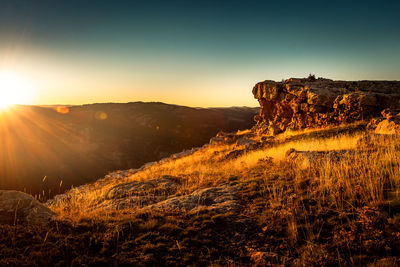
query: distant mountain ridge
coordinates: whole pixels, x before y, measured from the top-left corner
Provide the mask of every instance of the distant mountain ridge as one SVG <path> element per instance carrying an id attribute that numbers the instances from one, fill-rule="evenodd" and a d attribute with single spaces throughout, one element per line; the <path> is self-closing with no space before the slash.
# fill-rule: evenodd
<path id="1" fill-rule="evenodd" d="M 61 192 L 65 189 L 95 180 L 116 169 L 125 169 L 138 167 L 147 162 L 154 161 L 189 148 L 203 145 L 219 131 L 234 131 L 252 127 L 253 116 L 259 112 L 258 108 L 237 107 L 227 108 L 194 108 L 155 102 L 132 102 L 130 103 L 102 103 L 77 106 L 16 106 L 11 110 L 0 115 L 0 136 L 3 141 L 3 148 L 0 154 L 0 189 L 10 189 L 25 190 L 34 194 L 43 193 L 47 196 Z"/>

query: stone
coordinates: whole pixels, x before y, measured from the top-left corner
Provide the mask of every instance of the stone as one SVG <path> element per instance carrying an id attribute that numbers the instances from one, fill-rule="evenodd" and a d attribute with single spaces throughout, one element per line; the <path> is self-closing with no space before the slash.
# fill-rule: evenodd
<path id="1" fill-rule="evenodd" d="M 399 110 L 389 108 L 385 108 L 381 113 L 383 117 L 382 119 L 376 120 L 371 120 L 369 127 L 370 129 L 374 129 L 374 132 L 377 134 L 396 135 L 400 134 L 400 114 Z"/>
<path id="2" fill-rule="evenodd" d="M 253 94 L 260 104 L 260 113 L 255 119 L 257 124 L 253 129 L 258 133 L 274 135 L 284 132 L 287 128 L 298 129 L 336 125 L 364 120 L 368 120 L 380 116 L 380 111 L 387 108 L 394 109 L 400 109 L 400 82 L 394 81 L 335 81 L 321 78 L 315 79 L 302 79 L 292 78 L 282 82 L 266 81 L 255 84 L 253 90 Z"/>
<path id="3" fill-rule="evenodd" d="M 377 126 L 374 133 L 381 134 L 389 134 L 391 135 L 398 134 L 396 135 L 400 134 L 400 121 L 398 120 L 388 120 L 388 119 L 381 121 Z"/>
<path id="4" fill-rule="evenodd" d="M 258 148 L 260 145 L 260 143 L 252 139 L 246 137 L 242 137 L 244 138 L 241 138 L 236 141 L 236 145 L 239 146 L 243 147 L 246 150 L 250 150 Z"/>
<path id="5" fill-rule="evenodd" d="M 266 133 L 270 136 L 274 136 L 280 132 L 281 131 L 274 123 L 270 123 L 270 126 L 269 124 L 268 129 Z"/>
<path id="6" fill-rule="evenodd" d="M 32 196 L 22 192 L 10 190 L 0 190 L 0 224 L 8 224 L 12 225 L 21 224 L 25 225 L 40 224 L 45 224 L 56 214 L 38 201 Z"/>
<path id="7" fill-rule="evenodd" d="M 180 196 L 171 198 L 146 207 L 145 209 L 176 210 L 180 210 L 188 212 L 196 212 L 204 210 L 209 211 L 213 211 L 223 213 L 234 211 L 238 211 L 241 207 L 240 201 L 237 196 L 237 189 L 232 186 L 224 185 L 224 186 L 201 189 L 197 190 L 192 193 L 188 195 Z"/>
<path id="8" fill-rule="evenodd" d="M 236 159 L 243 155 L 247 152 L 245 149 L 236 149 L 238 150 L 234 150 L 230 152 L 223 157 L 223 160 L 231 160 Z"/>
<path id="9" fill-rule="evenodd" d="M 139 208 L 165 200 L 167 195 L 175 194 L 180 185 L 180 180 L 181 178 L 168 175 L 165 175 L 160 178 L 152 179 L 144 181 L 136 181 L 138 180 L 118 184 L 110 188 L 106 193 L 104 198 L 99 200 L 88 211 L 100 210 L 107 211 L 113 210 L 130 209 Z"/>
<path id="10" fill-rule="evenodd" d="M 150 194 L 148 193 L 166 194 L 175 192 L 180 183 L 178 178 L 172 176 L 166 175 L 161 178 L 157 179 L 152 179 L 145 181 L 135 181 L 119 184 L 113 187 L 108 191 L 106 195 L 106 199 L 116 199 L 123 198 L 131 196 L 144 196 Z"/>

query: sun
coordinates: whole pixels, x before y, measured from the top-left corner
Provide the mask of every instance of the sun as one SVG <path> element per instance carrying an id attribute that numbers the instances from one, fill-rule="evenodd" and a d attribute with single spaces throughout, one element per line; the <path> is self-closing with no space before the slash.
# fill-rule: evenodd
<path id="1" fill-rule="evenodd" d="M 4 109 L 8 108 L 13 105 L 18 104 L 28 104 L 32 103 L 34 96 L 34 87 L 33 83 L 29 82 L 27 78 L 24 77 L 20 74 L 15 72 L 7 71 L 0 71 L 0 109 L 4 110 Z"/>

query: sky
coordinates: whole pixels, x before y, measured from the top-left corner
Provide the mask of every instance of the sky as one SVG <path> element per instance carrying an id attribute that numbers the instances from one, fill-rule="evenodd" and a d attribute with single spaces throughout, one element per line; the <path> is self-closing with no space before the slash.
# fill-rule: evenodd
<path id="1" fill-rule="evenodd" d="M 292 77 L 305 77 L 311 73 L 319 77 L 346 80 L 400 80 L 400 3 L 396 1 L 287 1 L 233 1 L 167 1 L 57 0 L 0 0 L 0 70 L 17 72 L 35 86 L 35 97 L 30 104 L 80 104 L 101 102 L 159 101 L 174 104 L 203 107 L 218 106 L 259 106 L 250 92 L 255 83 L 265 80 L 280 80 Z"/>

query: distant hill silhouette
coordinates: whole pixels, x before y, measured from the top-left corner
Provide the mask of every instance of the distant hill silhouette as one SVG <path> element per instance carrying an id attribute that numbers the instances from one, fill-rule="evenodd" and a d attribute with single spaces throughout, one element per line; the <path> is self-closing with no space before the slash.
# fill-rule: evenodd
<path id="1" fill-rule="evenodd" d="M 250 128 L 253 123 L 253 116 L 260 110 L 256 108 L 239 107 L 225 108 L 192 108 L 155 102 L 149 103 L 135 102 L 122 104 L 116 103 L 93 104 L 78 106 L 60 106 L 58 110 L 55 106 L 16 106 L 11 111 L 3 112 L 0 116 L 0 135 L 1 139 L 0 164 L 0 189 L 10 189 L 25 190 L 33 194 L 44 193 L 46 198 L 75 186 L 95 180 L 112 170 L 138 167 L 147 162 L 158 160 L 169 155 L 189 148 L 203 145 L 219 131 L 233 131 Z"/>

